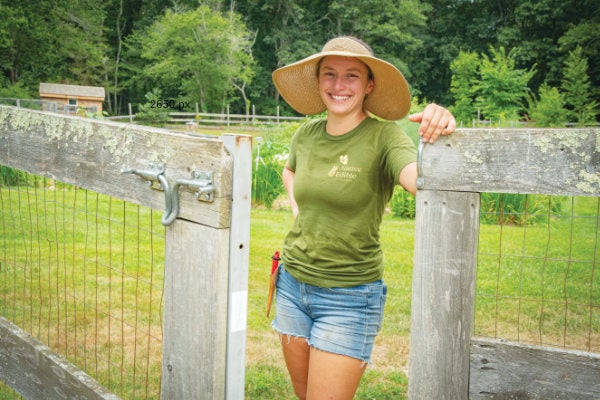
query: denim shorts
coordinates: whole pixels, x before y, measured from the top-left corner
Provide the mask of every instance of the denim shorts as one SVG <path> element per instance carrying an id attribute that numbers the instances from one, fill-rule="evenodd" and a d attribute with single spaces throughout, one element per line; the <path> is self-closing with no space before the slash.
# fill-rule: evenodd
<path id="1" fill-rule="evenodd" d="M 281 266 L 277 283 L 276 306 L 276 315 L 271 327 L 281 334 L 296 337 L 306 338 L 309 345 L 323 351 L 349 356 L 366 362 L 370 361 L 374 340 L 380 330 L 386 298 L 387 287 L 382 280 L 371 283 L 345 288 L 324 288 L 299 282 Z"/>

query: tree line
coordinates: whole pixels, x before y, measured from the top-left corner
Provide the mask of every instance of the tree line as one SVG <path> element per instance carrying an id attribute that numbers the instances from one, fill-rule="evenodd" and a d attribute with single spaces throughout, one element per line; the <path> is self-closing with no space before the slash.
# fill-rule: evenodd
<path id="1" fill-rule="evenodd" d="M 420 102 L 434 101 L 451 108 L 459 120 L 467 122 L 475 118 L 498 120 L 525 119 L 544 126 L 568 122 L 585 125 L 597 122 L 600 97 L 600 4 L 597 0 L 173 0 L 88 0 L 19 2 L 0 0 L 0 97 L 37 98 L 40 81 L 103 86 L 107 93 L 105 108 L 109 114 L 124 114 L 129 102 L 142 110 L 152 101 L 156 104 L 198 104 L 203 112 L 223 112 L 228 106 L 233 113 L 248 113 L 253 106 L 261 114 L 274 114 L 278 105 L 284 114 L 294 114 L 278 96 L 271 80 L 271 72 L 278 67 L 297 60 L 319 50 L 329 38 L 339 35 L 354 35 L 369 43 L 377 55 L 396 65 L 406 75 L 413 96 Z"/>

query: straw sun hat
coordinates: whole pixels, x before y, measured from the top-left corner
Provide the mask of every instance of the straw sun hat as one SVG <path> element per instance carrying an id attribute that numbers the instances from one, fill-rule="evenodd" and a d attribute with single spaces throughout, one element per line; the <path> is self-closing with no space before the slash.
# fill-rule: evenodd
<path id="1" fill-rule="evenodd" d="M 403 75 L 395 66 L 374 56 L 371 50 L 359 40 L 349 37 L 338 37 L 327 42 L 320 52 L 292 64 L 279 68 L 273 72 L 273 80 L 276 87 L 286 102 L 298 112 L 307 115 L 317 114 L 325 111 L 326 107 L 321 98 L 319 93 L 317 77 L 317 65 L 323 57 L 330 55 L 354 57 L 365 63 L 372 71 L 375 84 L 372 91 L 365 100 L 364 106 L 365 110 L 379 117 L 389 120 L 397 120 L 403 118 L 408 112 L 410 108 L 410 95 L 408 85 Z"/>

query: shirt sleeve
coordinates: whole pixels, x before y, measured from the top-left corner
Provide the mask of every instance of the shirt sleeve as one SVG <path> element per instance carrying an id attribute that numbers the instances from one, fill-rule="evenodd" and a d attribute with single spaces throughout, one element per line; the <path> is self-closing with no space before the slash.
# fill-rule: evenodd
<path id="1" fill-rule="evenodd" d="M 298 138 L 299 135 L 302 130 L 302 124 L 296 131 L 293 135 L 291 140 L 290 143 L 289 154 L 287 162 L 288 167 L 293 171 L 297 170 L 296 169 L 296 150 L 297 146 Z"/>
<path id="2" fill-rule="evenodd" d="M 389 179 L 393 180 L 397 184 L 400 173 L 405 166 L 417 160 L 417 150 L 412 140 L 398 125 L 390 123 L 386 125 L 382 137 L 383 155 L 382 160 L 383 164 L 382 167 Z"/>

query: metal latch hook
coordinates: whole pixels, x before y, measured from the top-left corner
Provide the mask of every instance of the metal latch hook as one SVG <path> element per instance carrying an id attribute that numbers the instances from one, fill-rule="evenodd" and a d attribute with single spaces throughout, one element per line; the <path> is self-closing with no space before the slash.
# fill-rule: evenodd
<path id="1" fill-rule="evenodd" d="M 196 196 L 198 201 L 212 202 L 214 198 L 213 173 L 210 171 L 192 171 L 192 179 L 180 179 L 176 180 L 172 187 L 164 174 L 164 165 L 160 164 L 150 164 L 150 170 L 142 170 L 129 168 L 121 170 L 121 173 L 130 173 L 135 174 L 147 180 L 152 188 L 157 190 L 161 190 L 165 192 L 165 208 L 161 223 L 165 226 L 171 225 L 175 220 L 179 213 L 179 187 L 183 185 L 196 189 Z"/>
<path id="2" fill-rule="evenodd" d="M 129 173 L 137 175 L 147 180 L 149 185 L 152 189 L 164 191 L 165 195 L 165 209 L 161 222 L 166 226 L 165 222 L 168 216 L 173 215 L 173 210 L 175 207 L 177 214 L 179 209 L 178 200 L 176 198 L 177 204 L 173 204 L 172 188 L 170 186 L 169 182 L 164 174 L 165 168 L 163 164 L 149 164 L 149 170 L 145 170 L 132 168 L 125 168 L 121 170 L 121 173 Z"/>

